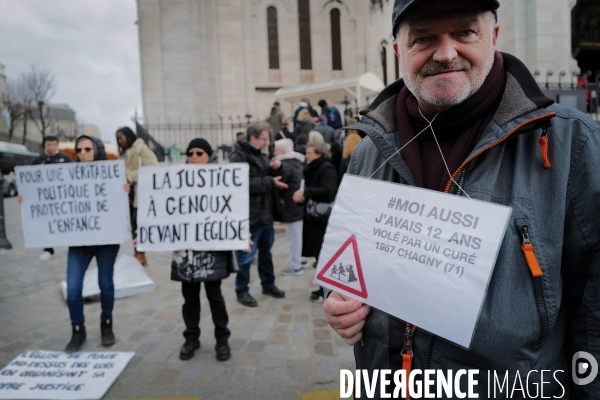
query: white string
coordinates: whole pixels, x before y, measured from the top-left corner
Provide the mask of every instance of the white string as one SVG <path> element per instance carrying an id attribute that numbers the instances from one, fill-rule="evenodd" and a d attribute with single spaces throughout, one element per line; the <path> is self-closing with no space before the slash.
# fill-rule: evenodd
<path id="1" fill-rule="evenodd" d="M 421 115 L 425 120 L 425 121 L 429 122 L 429 126 L 427 127 L 431 128 L 432 133 L 440 153 L 441 157 L 443 161 L 450 178 L 454 184 L 456 184 L 459 189 L 471 200 L 473 200 L 471 198 L 465 190 L 454 180 L 444 157 L 443 153 L 436 136 L 432 126 L 432 123 L 435 118 L 438 114 L 433 118 L 431 122 L 424 116 L 419 107 L 418 106 L 419 112 Z"/>
<path id="2" fill-rule="evenodd" d="M 411 139 L 403 146 L 398 150 L 395 152 L 378 167 L 368 179 L 371 179 L 387 162 L 397 154 L 404 148 L 414 140 L 421 134 L 428 129 L 439 114 L 438 112 L 433 118 L 429 123 L 429 125 L 427 126 L 421 131 Z"/>

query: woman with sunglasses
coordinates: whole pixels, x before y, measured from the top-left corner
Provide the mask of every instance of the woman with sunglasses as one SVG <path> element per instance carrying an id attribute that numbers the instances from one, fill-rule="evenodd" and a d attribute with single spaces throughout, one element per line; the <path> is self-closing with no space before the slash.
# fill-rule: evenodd
<path id="1" fill-rule="evenodd" d="M 228 316 L 224 299 L 221 292 L 221 281 L 229 276 L 232 252 L 222 251 L 200 251 L 185 250 L 174 252 L 171 267 L 171 280 L 180 281 L 184 300 L 182 310 L 183 318 L 186 328 L 183 334 L 185 341 L 181 349 L 179 356 L 181 360 L 189 360 L 194 356 L 195 350 L 200 347 L 200 327 L 200 297 L 201 283 L 204 282 L 204 286 L 210 306 L 213 322 L 215 326 L 216 349 L 216 358 L 220 361 L 228 360 L 231 356 L 228 340 L 231 331 L 227 328 Z M 188 164 L 197 164 L 218 163 L 217 156 L 212 150 L 210 145 L 206 140 L 198 138 L 190 142 L 186 152 Z"/>
<path id="2" fill-rule="evenodd" d="M 69 247 L 67 262 L 67 300 L 72 326 L 72 337 L 65 350 L 69 353 L 79 351 L 86 338 L 86 330 L 84 325 L 83 302 L 82 294 L 84 275 L 93 257 L 95 257 L 98 265 L 98 282 L 100 290 L 101 310 L 101 343 L 105 346 L 109 346 L 115 343 L 115 338 L 112 328 L 113 324 L 112 317 L 112 312 L 114 304 L 114 290 L 113 275 L 115 262 L 120 245 L 115 244 L 111 245 L 83 246 Z M 83 135 L 76 139 L 75 145 L 76 157 L 75 162 L 88 162 L 106 160 L 106 154 L 103 142 L 96 138 Z M 130 190 L 129 184 L 125 183 L 124 188 L 128 194 Z M 17 202 L 22 203 L 23 197 L 19 194 Z"/>
<path id="3" fill-rule="evenodd" d="M 109 346 L 115 343 L 112 314 L 114 303 L 114 290 L 113 275 L 115 261 L 121 245 L 115 244 L 109 245 L 81 246 L 69 247 L 67 261 L 67 300 L 72 326 L 72 337 L 66 348 L 66 352 L 78 352 L 86 338 L 86 331 L 84 323 L 83 302 L 82 294 L 84 275 L 91 261 L 95 256 L 98 267 L 98 282 L 100 290 L 101 311 L 101 342 L 103 346 Z M 82 135 L 76 139 L 75 145 L 76 157 L 76 162 L 89 162 L 106 160 L 106 153 L 102 141 L 93 137 Z M 124 188 L 128 194 L 130 189 L 129 184 L 125 183 Z"/>

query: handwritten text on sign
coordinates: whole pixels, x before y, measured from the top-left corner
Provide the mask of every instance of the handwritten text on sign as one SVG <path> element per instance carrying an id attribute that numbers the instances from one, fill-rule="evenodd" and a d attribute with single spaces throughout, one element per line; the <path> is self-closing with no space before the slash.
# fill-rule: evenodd
<path id="1" fill-rule="evenodd" d="M 125 368 L 136 353 L 124 352 L 95 352 L 66 354 L 62 352 L 38 351 L 24 351 L 0 371 L 0 399 L 59 399 L 63 400 L 74 399 L 101 399 Z"/>
<path id="2" fill-rule="evenodd" d="M 341 184 L 329 222 L 317 269 L 316 283 L 359 300 L 441 337 L 468 348 L 470 344 L 489 281 L 511 212 L 510 208 L 480 201 L 407 186 L 368 179 L 346 174 Z M 360 283 L 366 285 L 367 296 L 357 296 Z M 355 275 L 359 257 L 362 278 Z M 356 242 L 355 256 L 351 256 L 352 246 L 347 245 Z"/>
<path id="3" fill-rule="evenodd" d="M 247 164 L 233 163 L 224 165 L 213 164 L 172 166 L 166 167 L 144 167 L 140 169 L 138 181 L 139 198 L 138 209 L 138 250 L 147 251 L 184 250 L 239 250 L 248 248 L 249 219 L 249 172 Z"/>
<path id="4" fill-rule="evenodd" d="M 15 167 L 18 191 L 22 195 L 21 214 L 26 247 L 48 247 L 117 244 L 130 240 L 128 210 L 128 196 L 124 188 L 126 181 L 123 161 L 100 161 L 96 162 Z"/>

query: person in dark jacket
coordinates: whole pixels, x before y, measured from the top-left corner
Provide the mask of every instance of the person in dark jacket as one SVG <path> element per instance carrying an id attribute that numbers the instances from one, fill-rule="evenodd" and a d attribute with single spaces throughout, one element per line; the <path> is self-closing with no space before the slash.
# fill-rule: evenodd
<path id="1" fill-rule="evenodd" d="M 180 351 L 179 357 L 182 361 L 191 359 L 200 345 L 200 298 L 201 284 L 203 281 L 215 328 L 216 348 L 216 360 L 223 361 L 227 360 L 232 356 L 228 342 L 231 333 L 227 326 L 228 322 L 228 316 L 225 303 L 221 290 L 221 281 L 229 276 L 231 257 L 232 252 L 222 251 L 200 251 L 184 250 L 173 252 L 173 259 L 171 265 L 171 280 L 181 282 L 181 288 L 184 301 L 182 308 L 183 318 L 186 328 L 183 334 L 185 341 Z M 214 154 L 211 146 L 205 139 L 195 138 L 189 144 L 186 152 L 188 164 L 198 164 L 217 163 L 217 159 L 211 158 Z"/>
<path id="2" fill-rule="evenodd" d="M 284 113 L 281 111 L 279 102 L 274 102 L 269 116 L 266 121 L 270 124 L 271 127 L 270 138 L 271 141 L 273 144 L 276 139 L 274 135 L 281 131 L 285 117 Z"/>
<path id="3" fill-rule="evenodd" d="M 323 114 L 318 117 L 320 122 L 313 130 L 318 132 L 322 135 L 325 142 L 331 146 L 336 142 L 335 139 L 336 134 L 334 129 L 328 125 L 327 115 Z"/>
<path id="4" fill-rule="evenodd" d="M 280 197 L 283 201 L 284 205 L 280 221 L 285 223 L 286 235 L 290 249 L 290 254 L 289 267 L 281 272 L 283 276 L 294 276 L 302 274 L 302 238 L 303 218 L 304 212 L 303 205 L 293 201 L 293 195 L 302 185 L 305 156 L 299 153 L 293 151 L 293 143 L 291 139 L 283 139 L 275 142 L 275 153 L 277 162 L 275 166 L 276 173 L 282 175 L 282 182 L 286 183 L 289 187 L 280 191 Z"/>
<path id="5" fill-rule="evenodd" d="M 67 259 L 67 301 L 72 327 L 72 337 L 65 350 L 68 353 L 79 351 L 86 338 L 86 330 L 84 324 L 84 307 L 82 294 L 84 277 L 91 260 L 95 257 L 98 265 L 98 283 L 100 290 L 101 314 L 101 344 L 106 347 L 115 343 L 112 313 L 114 305 L 114 284 L 113 280 L 114 266 L 120 246 L 119 244 L 105 245 L 77 246 L 69 247 Z M 101 140 L 90 136 L 82 135 L 75 140 L 76 162 L 90 162 L 107 160 L 104 145 Z M 128 194 L 130 190 L 129 183 L 124 182 L 124 189 Z M 20 194 L 18 200 L 20 205 L 23 199 Z"/>
<path id="6" fill-rule="evenodd" d="M 294 132 L 297 138 L 301 135 L 307 135 L 313 130 L 316 125 L 313 120 L 308 109 L 304 109 L 299 112 L 295 130 Z"/>
<path id="7" fill-rule="evenodd" d="M 257 307 L 257 301 L 249 294 L 250 266 L 257 251 L 259 256 L 258 261 L 258 270 L 262 287 L 262 293 L 278 298 L 284 298 L 286 294 L 275 286 L 275 278 L 271 250 L 274 241 L 273 214 L 275 190 L 285 189 L 289 186 L 281 181 L 281 177 L 273 177 L 268 157 L 262 152 L 269 144 L 270 125 L 265 122 L 257 122 L 249 125 L 247 129 L 247 140 L 236 143 L 233 151 L 230 156 L 230 162 L 243 162 L 249 164 L 250 209 L 249 222 L 253 243 L 250 253 L 238 251 L 240 269 L 236 277 L 236 285 L 237 301 L 244 306 Z"/>
<path id="8" fill-rule="evenodd" d="M 295 133 L 290 131 L 289 128 L 289 119 L 285 118 L 282 123 L 282 125 L 281 130 L 276 133 L 275 137 L 275 141 L 283 139 L 291 139 L 294 143 L 296 140 L 296 135 Z"/>
<path id="9" fill-rule="evenodd" d="M 305 204 L 309 199 L 318 202 L 329 203 L 334 201 L 338 187 L 338 178 L 336 169 L 330 161 L 330 153 L 325 143 L 313 142 L 308 144 L 306 151 L 306 159 L 308 164 L 305 169 L 305 187 L 298 190 L 294 193 L 293 198 L 294 202 Z M 317 222 L 309 220 L 305 212 L 303 227 L 303 232 L 302 255 L 305 257 L 313 257 L 317 258 L 319 255 L 327 226 L 327 222 Z M 319 289 L 311 293 L 311 300 L 317 300 L 323 296 L 323 290 Z"/>
<path id="10" fill-rule="evenodd" d="M 343 123 L 340 112 L 339 112 L 338 108 L 334 106 L 332 102 L 323 99 L 318 102 L 319 107 L 321 107 L 321 115 L 325 115 L 327 118 L 327 122 L 329 126 L 336 130 L 343 128 Z"/>
<path id="11" fill-rule="evenodd" d="M 51 164 L 62 163 L 68 163 L 72 162 L 71 158 L 58 150 L 58 140 L 57 136 L 47 135 L 43 137 L 42 143 L 43 149 L 43 154 L 40 155 L 32 160 L 31 165 Z M 40 256 L 41 261 L 45 261 L 50 259 L 54 253 L 54 248 L 45 248 Z"/>
<path id="12" fill-rule="evenodd" d="M 298 104 L 298 108 L 295 110 L 293 120 L 292 120 L 294 131 L 298 128 L 297 127 L 298 116 L 301 111 L 305 109 L 309 112 L 309 116 L 313 109 L 308 99 L 306 98 L 302 98 L 300 102 Z"/>

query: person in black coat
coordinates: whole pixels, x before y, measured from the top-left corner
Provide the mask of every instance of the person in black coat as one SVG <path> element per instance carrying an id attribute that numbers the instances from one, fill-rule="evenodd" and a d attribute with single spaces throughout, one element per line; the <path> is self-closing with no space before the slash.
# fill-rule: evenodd
<path id="1" fill-rule="evenodd" d="M 222 361 L 228 360 L 231 355 L 228 339 L 231 331 L 227 328 L 228 316 L 225 303 L 221 290 L 221 281 L 229 276 L 230 265 L 233 261 L 231 257 L 232 252 L 222 251 L 201 251 L 183 250 L 181 251 L 174 251 L 171 266 L 171 280 L 181 282 L 182 294 L 184 298 L 182 313 L 186 328 L 183 334 L 185 341 L 180 351 L 179 359 L 188 360 L 194 356 L 195 350 L 200 347 L 200 298 L 201 284 L 203 281 L 215 328 L 216 345 L 215 347 L 217 360 Z M 189 143 L 186 153 L 188 164 L 198 164 L 217 163 L 216 157 L 210 158 L 214 155 L 211 145 L 205 140 L 197 137 Z"/>
<path id="2" fill-rule="evenodd" d="M 259 256 L 258 261 L 258 270 L 262 287 L 262 293 L 277 298 L 284 298 L 286 294 L 275 286 L 275 278 L 271 250 L 274 240 L 274 204 L 275 190 L 285 189 L 289 186 L 282 182 L 280 176 L 273 176 L 272 166 L 266 155 L 262 152 L 269 144 L 270 125 L 265 122 L 257 122 L 249 125 L 247 129 L 247 140 L 236 143 L 233 151 L 230 156 L 230 161 L 249 163 L 249 214 L 250 233 L 254 242 L 249 253 L 238 251 L 239 264 L 239 271 L 236 277 L 236 287 L 237 301 L 241 304 L 248 307 L 256 307 L 258 302 L 249 294 L 250 270 L 250 265 L 257 251 Z"/>
<path id="3" fill-rule="evenodd" d="M 306 159 L 308 164 L 304 172 L 305 180 L 305 188 L 297 190 L 293 197 L 295 202 L 305 204 L 310 199 L 316 202 L 329 203 L 334 201 L 338 187 L 338 178 L 336 169 L 330 161 L 330 155 L 329 151 L 324 143 L 315 142 L 309 143 L 306 149 Z M 305 211 L 303 230 L 303 238 L 302 255 L 306 257 L 318 257 L 320 252 L 326 229 L 327 222 L 318 222 L 307 220 Z M 311 293 L 311 299 L 316 300 L 323 296 L 323 291 L 320 289 Z"/>
<path id="4" fill-rule="evenodd" d="M 63 153 L 58 150 L 58 144 L 59 142 L 57 137 L 52 135 L 45 135 L 42 141 L 43 153 L 32 160 L 31 165 L 35 165 L 63 163 L 69 163 L 73 161 L 69 156 Z M 54 253 L 54 248 L 44 248 L 40 258 L 41 260 L 45 261 L 51 258 Z"/>
<path id="5" fill-rule="evenodd" d="M 303 175 L 305 156 L 292 150 L 294 145 L 291 139 L 283 139 L 275 142 L 276 165 L 276 173 L 282 175 L 282 181 L 288 185 L 288 189 L 280 190 L 279 196 L 283 203 L 280 218 L 281 222 L 285 222 L 286 235 L 290 249 L 290 254 L 289 267 L 281 272 L 283 276 L 294 276 L 302 274 L 302 238 L 304 206 L 293 201 L 293 196 L 296 191 L 301 188 L 301 183 L 303 179 Z"/>

